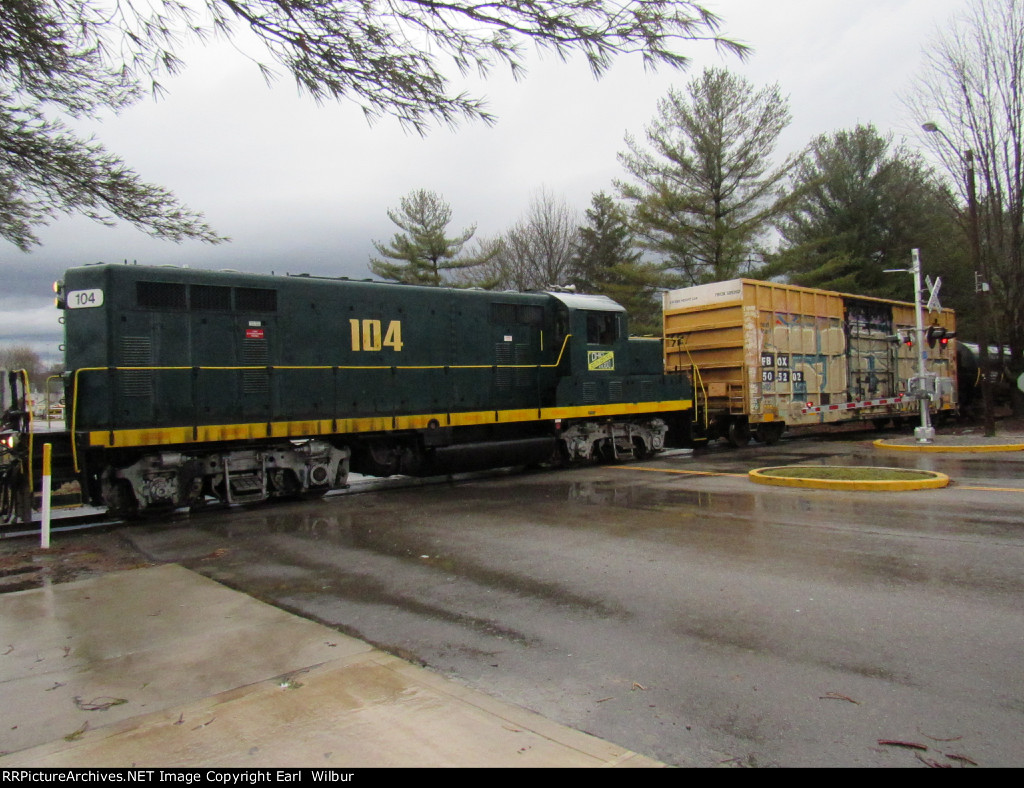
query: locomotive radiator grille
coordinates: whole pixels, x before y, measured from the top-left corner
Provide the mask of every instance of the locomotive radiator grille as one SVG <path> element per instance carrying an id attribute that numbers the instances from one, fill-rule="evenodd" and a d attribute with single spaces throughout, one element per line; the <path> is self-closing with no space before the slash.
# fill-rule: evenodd
<path id="1" fill-rule="evenodd" d="M 149 337 L 134 337 L 126 336 L 122 338 L 119 356 L 119 366 L 130 367 L 145 367 L 152 366 L 152 354 L 151 341 Z M 121 388 L 121 394 L 127 397 L 153 397 L 153 376 L 151 370 L 139 370 L 137 371 L 122 371 L 120 380 Z"/>
<path id="2" fill-rule="evenodd" d="M 511 388 L 513 377 L 513 370 L 510 365 L 514 363 L 513 346 L 509 343 L 502 342 L 495 345 L 495 356 L 498 367 L 495 374 L 495 386 L 499 389 L 504 390 Z"/>
<path id="3" fill-rule="evenodd" d="M 261 338 L 247 338 L 243 340 L 242 355 L 242 361 L 245 366 L 267 366 L 269 355 L 266 340 Z M 266 369 L 259 370 L 244 370 L 242 375 L 243 394 L 266 394 L 269 389 L 269 376 Z"/>

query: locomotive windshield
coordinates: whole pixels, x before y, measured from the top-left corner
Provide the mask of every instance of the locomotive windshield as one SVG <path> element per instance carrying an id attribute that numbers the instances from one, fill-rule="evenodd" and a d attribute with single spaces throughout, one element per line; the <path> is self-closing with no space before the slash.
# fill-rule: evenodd
<path id="1" fill-rule="evenodd" d="M 625 334 L 623 318 L 625 311 L 623 307 L 606 296 L 587 295 L 568 293 L 549 293 L 560 301 L 575 317 L 570 318 L 572 326 L 571 332 L 579 336 L 585 336 L 586 344 L 609 345 L 616 344 Z M 562 318 L 569 317 L 563 314 Z"/>
<path id="2" fill-rule="evenodd" d="M 617 313 L 611 312 L 586 312 L 587 344 L 611 345 L 615 343 L 619 338 Z"/>

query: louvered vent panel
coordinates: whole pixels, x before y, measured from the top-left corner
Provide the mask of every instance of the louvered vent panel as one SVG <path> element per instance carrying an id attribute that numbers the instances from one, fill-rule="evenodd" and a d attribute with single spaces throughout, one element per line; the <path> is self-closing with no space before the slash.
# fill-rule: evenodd
<path id="1" fill-rule="evenodd" d="M 502 365 L 510 365 L 514 363 L 514 350 L 512 344 L 503 342 L 496 344 L 496 364 L 500 366 L 496 371 L 496 378 L 495 382 L 498 389 L 510 389 L 513 379 L 513 370 L 507 366 Z"/>
<path id="2" fill-rule="evenodd" d="M 132 337 L 126 336 L 121 339 L 118 367 L 147 367 L 152 366 L 152 352 L 151 341 L 149 337 Z M 120 392 L 122 396 L 131 397 L 153 397 L 153 391 L 152 370 L 140 370 L 138 371 L 121 371 L 120 376 Z"/>
<path id="3" fill-rule="evenodd" d="M 243 366 L 267 366 L 269 355 L 266 339 L 247 338 L 243 340 L 242 356 Z M 269 375 L 268 370 L 243 370 L 243 394 L 266 394 L 269 387 Z"/>

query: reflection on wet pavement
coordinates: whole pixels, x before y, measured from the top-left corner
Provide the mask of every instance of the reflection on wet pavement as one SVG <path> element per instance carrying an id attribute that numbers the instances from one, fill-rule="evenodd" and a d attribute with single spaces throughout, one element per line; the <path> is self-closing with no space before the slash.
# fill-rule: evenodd
<path id="1" fill-rule="evenodd" d="M 897 719 L 902 727 L 940 720 L 947 730 L 967 723 L 993 740 L 1015 723 L 1001 715 L 1020 701 L 1019 658 L 1024 569 L 1020 498 L 965 498 L 965 489 L 903 493 L 845 493 L 757 487 L 741 476 L 753 466 L 783 464 L 883 465 L 935 469 L 957 478 L 1022 484 L 1021 462 L 878 454 L 855 442 L 825 447 L 820 442 L 770 452 L 743 450 L 646 463 L 642 470 L 610 466 L 560 472 L 519 474 L 212 515 L 138 531 L 136 542 L 158 559 L 179 561 L 205 575 L 571 724 L 672 763 L 709 765 L 724 753 L 800 765 L 885 765 L 892 762 L 870 748 Z M 829 691 L 859 696 L 846 715 L 817 699 Z M 946 714 L 952 694 L 975 705 Z M 679 471 L 710 471 L 731 475 L 703 476 Z M 984 643 L 984 661 L 973 657 Z"/>

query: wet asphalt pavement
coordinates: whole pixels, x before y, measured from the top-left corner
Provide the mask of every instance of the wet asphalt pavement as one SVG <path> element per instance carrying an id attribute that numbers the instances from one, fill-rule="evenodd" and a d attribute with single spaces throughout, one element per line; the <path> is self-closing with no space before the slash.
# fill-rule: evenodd
<path id="1" fill-rule="evenodd" d="M 204 515 L 131 530 L 134 544 L 158 561 L 174 561 L 248 594 L 345 632 L 497 697 L 665 762 L 681 766 L 1024 766 L 1024 556 L 1024 454 L 934 455 L 880 452 L 867 439 L 842 441 L 785 441 L 774 447 L 673 454 L 650 462 L 553 472 L 505 473 L 483 478 Z M 882 465 L 942 471 L 954 480 L 946 490 L 888 493 L 818 491 L 758 486 L 744 478 L 750 468 L 791 463 Z"/>

